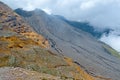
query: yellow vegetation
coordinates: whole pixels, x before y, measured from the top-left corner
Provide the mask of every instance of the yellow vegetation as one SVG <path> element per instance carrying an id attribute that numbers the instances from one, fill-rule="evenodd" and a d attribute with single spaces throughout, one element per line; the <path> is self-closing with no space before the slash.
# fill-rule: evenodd
<path id="1" fill-rule="evenodd" d="M 10 49 L 15 48 L 19 48 L 17 49 L 22 48 L 24 48 L 25 50 L 26 47 L 32 45 L 30 46 L 35 45 L 37 45 L 38 47 L 38 43 L 33 41 L 33 40 L 25 38 L 26 37 L 20 36 L 12 36 L 8 37 L 0 37 L 0 52 L 9 53 L 10 51 Z"/>
<path id="2" fill-rule="evenodd" d="M 31 39 L 38 43 L 40 45 L 44 48 L 48 48 L 49 47 L 49 43 L 47 39 L 46 39 L 42 36 L 34 32 L 28 32 L 24 33 L 20 33 L 25 36 L 26 36 L 26 37 Z"/>
<path id="3" fill-rule="evenodd" d="M 70 58 L 66 57 L 65 56 L 65 60 L 70 66 L 74 66 L 75 68 L 79 73 L 82 77 L 81 78 L 81 80 L 95 80 L 94 77 L 85 72 L 84 70 L 80 68 L 81 67 L 76 64 L 72 62 L 74 61 Z M 71 73 L 75 76 L 75 80 L 79 80 L 80 75 L 79 77 L 79 75 L 75 75 L 77 74 L 73 72 Z"/>

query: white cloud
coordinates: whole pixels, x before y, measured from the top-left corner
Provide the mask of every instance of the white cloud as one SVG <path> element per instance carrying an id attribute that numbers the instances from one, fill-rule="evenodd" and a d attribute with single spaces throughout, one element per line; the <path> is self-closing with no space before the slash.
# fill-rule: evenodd
<path id="1" fill-rule="evenodd" d="M 120 34 L 119 30 L 115 31 L 112 31 L 108 36 L 104 35 L 103 36 L 100 40 L 108 44 L 118 51 L 120 52 Z"/>
<path id="2" fill-rule="evenodd" d="M 82 10 L 87 10 L 95 6 L 96 1 L 86 1 L 88 2 L 83 2 L 80 7 Z"/>
<path id="3" fill-rule="evenodd" d="M 49 4 L 50 6 L 53 1 L 54 0 L 0 0 L 0 1 L 4 2 L 14 9 L 19 8 L 24 8 L 26 10 L 32 10 L 37 8 L 41 8 L 39 9 L 47 7 L 47 4 L 49 7 Z"/>
<path id="4" fill-rule="evenodd" d="M 45 11 L 47 14 L 51 15 L 49 14 L 52 14 L 52 10 L 48 8 L 45 8 L 41 10 Z"/>

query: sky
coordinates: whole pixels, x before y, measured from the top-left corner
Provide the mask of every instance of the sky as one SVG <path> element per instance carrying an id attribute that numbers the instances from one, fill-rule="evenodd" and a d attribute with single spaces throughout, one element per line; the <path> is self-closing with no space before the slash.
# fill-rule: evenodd
<path id="1" fill-rule="evenodd" d="M 86 21 L 88 22 L 96 28 L 96 29 L 101 30 L 105 28 L 110 28 L 114 30 L 115 31 L 111 32 L 108 36 L 103 35 L 101 39 L 100 40 L 108 44 L 120 52 L 120 0 L 0 0 L 8 5 L 13 9 L 19 8 L 23 8 L 24 10 L 28 10 L 28 11 L 36 9 L 36 8 L 41 9 L 48 13 L 49 14 L 61 15 L 67 18 L 68 19 L 78 21 Z"/>

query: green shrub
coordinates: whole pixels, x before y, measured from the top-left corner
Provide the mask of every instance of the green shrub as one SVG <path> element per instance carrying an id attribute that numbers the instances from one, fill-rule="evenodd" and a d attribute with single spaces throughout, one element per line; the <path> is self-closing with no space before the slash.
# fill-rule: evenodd
<path id="1" fill-rule="evenodd" d="M 38 71 L 39 70 L 39 66 L 35 64 L 30 64 L 26 66 L 26 69 L 33 70 L 34 71 Z"/>
<path id="2" fill-rule="evenodd" d="M 117 51 L 110 47 L 106 45 L 104 45 L 103 48 L 110 54 L 116 57 L 120 58 L 120 55 Z"/>
<path id="3" fill-rule="evenodd" d="M 16 67 L 20 66 L 20 62 L 15 56 L 11 55 L 12 56 L 9 56 L 8 62 L 8 66 Z"/>
<path id="4" fill-rule="evenodd" d="M 0 29 L 2 29 L 2 25 L 0 23 Z"/>
<path id="5" fill-rule="evenodd" d="M 60 74 L 57 70 L 45 67 L 40 67 L 39 69 L 39 73 L 40 72 L 53 75 L 56 76 L 58 76 Z"/>

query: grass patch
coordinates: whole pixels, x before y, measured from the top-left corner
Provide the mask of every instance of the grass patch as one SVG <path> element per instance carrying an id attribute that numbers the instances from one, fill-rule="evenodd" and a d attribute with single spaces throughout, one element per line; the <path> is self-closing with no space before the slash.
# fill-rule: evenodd
<path id="1" fill-rule="evenodd" d="M 120 55 L 117 51 L 110 47 L 106 45 L 103 46 L 103 47 L 109 54 L 114 56 L 118 58 L 120 58 Z"/>
<path id="2" fill-rule="evenodd" d="M 0 67 L 6 66 L 8 62 L 9 56 L 7 55 L 2 55 L 4 56 L 0 56 Z"/>
<path id="3" fill-rule="evenodd" d="M 43 66 L 39 68 L 39 72 L 40 72 L 53 75 L 55 76 L 59 76 L 60 75 L 59 71 L 55 70 L 56 69 L 49 68 L 45 66 Z"/>

